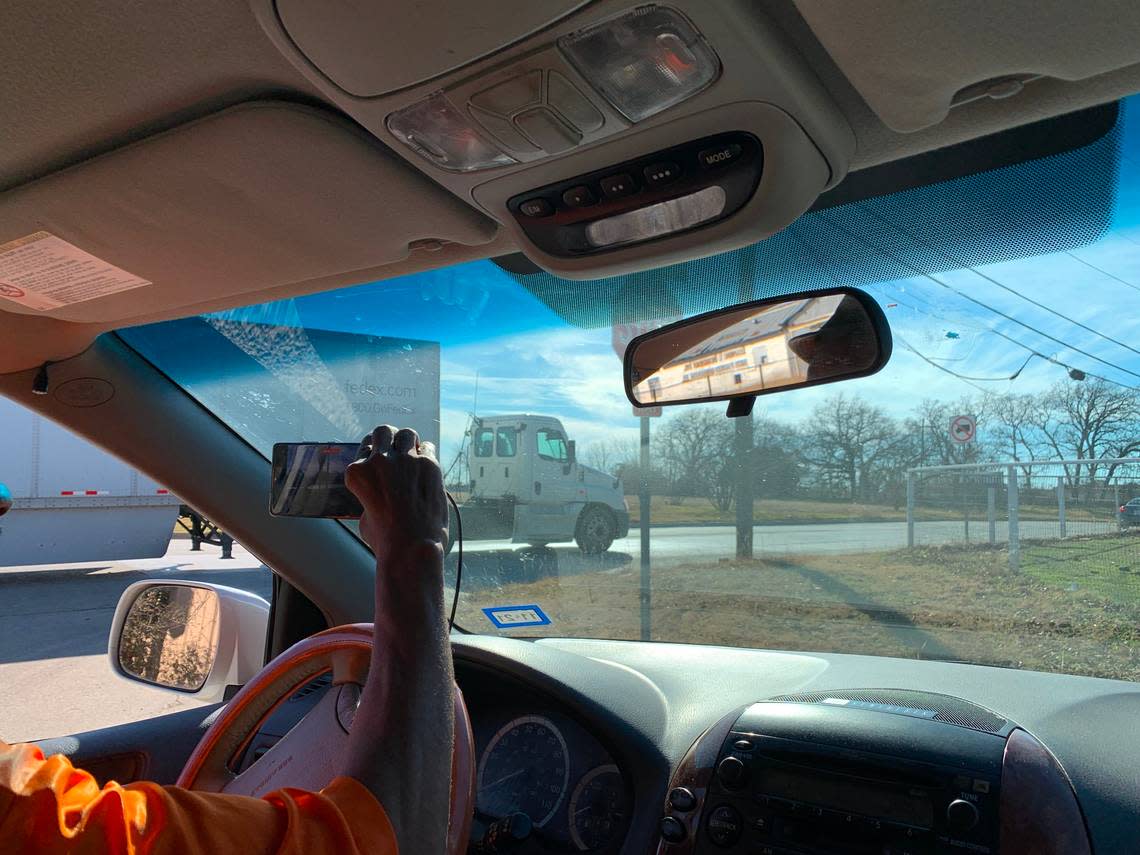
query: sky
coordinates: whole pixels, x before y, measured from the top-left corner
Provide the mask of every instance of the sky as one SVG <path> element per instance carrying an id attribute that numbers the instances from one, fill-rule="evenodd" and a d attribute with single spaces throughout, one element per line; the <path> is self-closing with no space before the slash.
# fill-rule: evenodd
<path id="1" fill-rule="evenodd" d="M 1084 182 L 1081 155 L 1061 155 L 1028 176 L 1005 170 L 809 215 L 765 246 L 774 260 L 763 269 L 773 277 L 754 286 L 788 291 L 809 281 L 817 286 L 855 283 L 869 292 L 884 309 L 894 337 L 894 353 L 888 365 L 875 377 L 761 397 L 756 414 L 795 422 L 807 417 L 813 407 L 840 391 L 863 398 L 897 417 L 908 415 L 923 399 L 950 401 L 987 392 L 1037 392 L 1059 381 L 1070 366 L 1130 386 L 1140 386 L 1140 313 L 1134 309 L 1140 285 L 1140 99 L 1126 101 L 1117 134 L 1118 171 L 1105 220 L 1080 239 L 1065 238 L 1066 218 L 1080 212 Z M 639 428 L 624 393 L 619 359 L 611 347 L 611 327 L 584 328 L 572 325 L 491 261 L 478 262 L 232 312 L 230 318 L 440 342 L 441 460 L 456 452 L 470 413 L 531 412 L 558 416 L 583 452 L 594 443 L 634 439 Z M 1027 239 L 1033 246 L 1031 257 L 976 264 L 1004 242 Z M 731 287 L 741 267 L 730 255 L 700 263 L 704 282 L 711 271 Z M 998 217 L 992 248 L 968 239 L 972 218 Z M 604 284 L 569 283 L 586 307 Z M 1055 181 L 1056 193 L 1042 192 L 1034 182 Z M 184 368 L 160 365 L 178 381 Z M 902 269 L 926 271 L 926 275 L 897 276 Z"/>

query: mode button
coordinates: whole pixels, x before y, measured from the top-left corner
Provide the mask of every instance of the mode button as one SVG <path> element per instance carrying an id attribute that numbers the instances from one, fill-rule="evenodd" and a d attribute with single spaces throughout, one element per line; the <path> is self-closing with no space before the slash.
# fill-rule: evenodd
<path id="1" fill-rule="evenodd" d="M 738 143 L 728 143 L 702 150 L 698 154 L 698 161 L 703 168 L 710 168 L 723 166 L 734 162 L 739 159 L 743 152 L 743 147 Z"/>

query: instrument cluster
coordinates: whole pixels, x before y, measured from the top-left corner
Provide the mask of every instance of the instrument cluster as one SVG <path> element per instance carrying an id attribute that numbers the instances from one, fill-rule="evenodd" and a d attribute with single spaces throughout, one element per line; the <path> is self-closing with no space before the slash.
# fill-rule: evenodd
<path id="1" fill-rule="evenodd" d="M 478 758 L 476 812 L 471 835 L 472 851 L 535 853 L 616 853 L 621 848 L 629 822 L 632 803 L 629 783 L 607 749 L 576 720 L 536 699 L 526 705 L 465 691 L 475 737 Z"/>

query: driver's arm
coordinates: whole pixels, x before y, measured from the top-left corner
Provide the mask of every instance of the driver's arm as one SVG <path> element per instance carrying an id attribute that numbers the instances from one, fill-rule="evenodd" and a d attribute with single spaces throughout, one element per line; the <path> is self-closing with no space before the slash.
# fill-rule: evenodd
<path id="1" fill-rule="evenodd" d="M 415 432 L 379 427 L 362 445 L 363 459 L 349 468 L 348 483 L 365 507 L 360 530 L 377 554 L 375 648 L 384 667 L 371 668 L 353 726 L 345 772 L 319 793 L 284 788 L 262 798 L 194 792 L 147 782 L 99 785 L 89 773 L 75 769 L 62 754 L 46 758 L 36 746 L 0 744 L 0 839 L 4 853 L 217 853 L 304 855 L 369 853 L 396 855 L 398 838 L 404 853 L 443 853 L 447 831 L 453 728 L 452 667 L 443 602 L 442 564 L 447 515 L 440 471 L 430 447 L 421 447 Z"/>

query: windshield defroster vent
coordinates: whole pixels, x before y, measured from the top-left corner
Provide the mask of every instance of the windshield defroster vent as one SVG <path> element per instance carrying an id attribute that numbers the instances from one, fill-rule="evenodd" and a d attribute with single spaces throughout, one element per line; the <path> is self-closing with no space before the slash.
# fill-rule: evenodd
<path id="1" fill-rule="evenodd" d="M 897 689 L 866 689 L 784 695 L 768 699 L 775 702 L 785 702 L 835 705 L 928 719 L 996 735 L 1003 735 L 1010 724 L 1006 719 L 984 708 L 963 699 L 934 693 Z"/>

